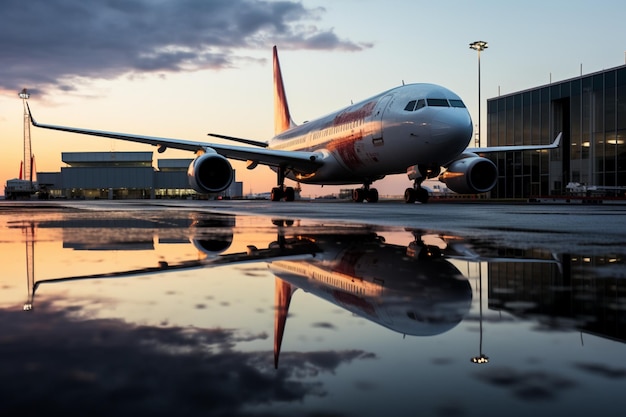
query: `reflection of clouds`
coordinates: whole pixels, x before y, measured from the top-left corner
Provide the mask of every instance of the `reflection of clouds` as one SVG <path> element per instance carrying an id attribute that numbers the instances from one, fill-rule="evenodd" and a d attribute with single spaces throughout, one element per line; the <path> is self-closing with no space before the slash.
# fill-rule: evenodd
<path id="1" fill-rule="evenodd" d="M 508 367 L 490 367 L 482 370 L 476 374 L 479 380 L 492 385 L 508 389 L 517 397 L 529 402 L 536 401 L 541 401 L 554 400 L 560 392 L 573 387 L 576 385 L 575 381 L 553 374 L 543 371 L 531 371 L 521 372 Z"/>
<path id="2" fill-rule="evenodd" d="M 356 359 L 375 359 L 377 355 L 357 350 L 347 350 L 345 351 L 297 352 L 283 352 L 280 357 L 281 363 L 281 368 L 285 367 L 289 373 L 301 378 L 309 376 L 317 376 L 323 371 L 333 373 L 343 363 L 349 363 Z"/>
<path id="3" fill-rule="evenodd" d="M 578 363 L 574 365 L 577 367 L 577 368 L 595 375 L 604 377 L 610 379 L 622 379 L 626 378 L 626 368 L 615 368 L 609 367 L 603 364 L 595 363 Z"/>
<path id="4" fill-rule="evenodd" d="M 336 326 L 331 323 L 327 322 L 318 322 L 312 324 L 312 327 L 316 328 L 320 328 L 332 330 L 337 330 Z"/>
<path id="5" fill-rule="evenodd" d="M 250 277 L 264 277 L 269 275 L 267 267 L 244 266 L 235 267 L 235 269 L 239 271 L 244 275 Z"/>
<path id="6" fill-rule="evenodd" d="M 324 372 L 334 373 L 340 365 L 373 356 L 360 350 L 296 353 L 285 352 L 280 370 L 274 370 L 272 351 L 243 352 L 235 350 L 237 343 L 268 339 L 267 333 L 240 334 L 235 330 L 140 326 L 113 319 L 76 319 L 76 315 L 65 310 L 57 310 L 45 301 L 39 301 L 36 312 L 25 313 L 16 308 L 0 310 L 0 325 L 3 330 L 0 340 L 0 356 L 3 360 L 0 369 L 3 391 L 0 412 L 8 410 L 43 410 L 73 415 L 96 411 L 100 415 L 182 415 L 199 413 L 215 415 L 245 415 L 245 410 L 256 405 L 304 400 L 308 396 L 326 395 L 322 383 L 312 378 Z"/>

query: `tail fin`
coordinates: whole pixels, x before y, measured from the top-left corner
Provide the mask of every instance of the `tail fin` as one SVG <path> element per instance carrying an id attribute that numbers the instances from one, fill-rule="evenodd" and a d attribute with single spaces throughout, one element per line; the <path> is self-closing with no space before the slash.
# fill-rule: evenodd
<path id="1" fill-rule="evenodd" d="M 293 293 L 297 288 L 293 286 L 288 282 L 276 277 L 275 280 L 275 307 L 274 330 L 274 361 L 275 369 L 277 369 L 281 347 L 289 311 L 289 307 Z"/>
<path id="2" fill-rule="evenodd" d="M 273 48 L 273 63 L 274 85 L 274 104 L 275 126 L 275 134 L 278 134 L 296 125 L 291 118 L 284 87 L 276 45 Z"/>

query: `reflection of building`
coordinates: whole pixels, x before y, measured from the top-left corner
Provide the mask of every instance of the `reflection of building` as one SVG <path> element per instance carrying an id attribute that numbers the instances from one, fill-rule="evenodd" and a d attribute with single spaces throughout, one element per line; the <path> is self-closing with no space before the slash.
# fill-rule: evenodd
<path id="1" fill-rule="evenodd" d="M 498 97 L 488 100 L 488 146 L 542 144 L 550 142 L 560 132 L 564 132 L 561 147 L 557 150 L 542 152 L 505 152 L 494 154 L 499 172 L 498 182 L 490 196 L 498 198 L 513 198 L 566 193 L 566 186 L 570 181 L 598 186 L 626 187 L 626 65 L 615 68 Z"/>
<path id="2" fill-rule="evenodd" d="M 588 257 L 569 255 L 562 255 L 561 263 L 523 263 L 519 262 L 489 263 L 489 309 L 508 311 L 515 315 L 534 319 L 547 326 L 552 326 L 581 331 L 603 337 L 626 342 L 626 281 L 610 274 L 606 277 L 597 275 L 604 269 L 624 262 L 621 257 L 602 256 Z"/>
<path id="3" fill-rule="evenodd" d="M 152 166 L 152 152 L 62 152 L 62 160 L 67 166 L 57 173 L 38 173 L 39 183 L 46 188 L 52 197 L 99 199 L 150 198 L 182 198 L 196 195 L 195 191 L 191 189 L 187 177 L 187 169 L 192 159 L 162 159 L 157 161 L 157 171 Z M 238 197 L 242 195 L 242 182 L 235 182 L 220 195 L 231 197 Z"/>

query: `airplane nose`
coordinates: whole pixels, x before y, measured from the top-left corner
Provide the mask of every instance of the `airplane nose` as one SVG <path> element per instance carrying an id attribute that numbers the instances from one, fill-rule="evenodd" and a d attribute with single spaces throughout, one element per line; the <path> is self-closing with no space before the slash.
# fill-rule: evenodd
<path id="1" fill-rule="evenodd" d="M 433 142 L 453 148 L 459 152 L 465 149 L 471 140 L 473 130 L 471 118 L 468 112 L 461 109 L 452 108 L 447 111 L 434 117 L 431 122 L 431 135 Z"/>

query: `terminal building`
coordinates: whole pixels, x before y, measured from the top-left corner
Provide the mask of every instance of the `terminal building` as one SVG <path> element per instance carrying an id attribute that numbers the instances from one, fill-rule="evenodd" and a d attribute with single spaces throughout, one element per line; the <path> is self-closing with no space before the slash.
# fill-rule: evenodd
<path id="1" fill-rule="evenodd" d="M 157 169 L 153 167 L 152 152 L 64 152 L 62 156 L 62 162 L 67 165 L 58 172 L 37 172 L 38 184 L 51 198 L 90 199 L 134 199 L 175 198 L 198 198 L 202 196 L 191 189 L 187 176 L 187 170 L 192 159 L 157 159 Z M 242 196 L 243 184 L 234 180 L 230 187 L 216 197 L 238 198 Z"/>
<path id="2" fill-rule="evenodd" d="M 503 152 L 494 154 L 493 160 L 498 167 L 499 175 L 496 187 L 491 191 L 491 198 L 527 198 L 535 196 L 566 195 L 568 183 L 578 183 L 601 188 L 609 195 L 624 196 L 626 185 L 626 65 L 494 98 L 487 100 L 487 146 L 548 144 L 562 131 L 563 135 L 560 149 L 540 152 Z"/>

